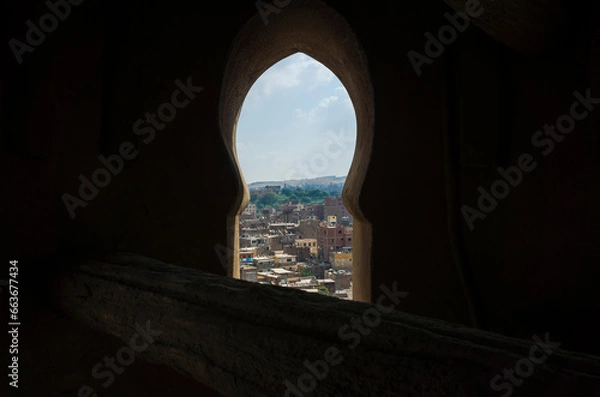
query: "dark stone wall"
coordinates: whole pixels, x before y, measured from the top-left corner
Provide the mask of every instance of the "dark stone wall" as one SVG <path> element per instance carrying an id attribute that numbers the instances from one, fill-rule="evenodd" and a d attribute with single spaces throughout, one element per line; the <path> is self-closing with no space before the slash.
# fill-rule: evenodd
<path id="1" fill-rule="evenodd" d="M 573 18 L 556 47 L 536 55 L 519 54 L 473 25 L 417 76 L 406 55 L 411 49 L 422 53 L 427 40 L 423 34 L 448 23 L 442 13 L 451 10 L 440 2 L 428 1 L 397 4 L 390 2 L 328 1 L 352 26 L 368 57 L 375 94 L 375 127 L 372 157 L 360 203 L 373 228 L 373 300 L 378 298 L 380 284 L 394 281 L 409 294 L 400 310 L 473 326 L 462 277 L 469 289 L 478 327 L 527 339 L 535 333 L 549 332 L 564 348 L 600 354 L 594 320 L 599 314 L 600 249 L 597 242 L 600 155 L 596 114 L 592 111 L 547 157 L 531 145 L 531 135 L 569 111 L 574 93 L 596 85 L 597 53 L 591 7 L 568 11 Z M 213 246 L 226 242 L 226 215 L 236 199 L 236 180 L 218 127 L 218 104 L 229 47 L 242 25 L 257 13 L 254 3 L 131 1 L 86 2 L 72 7 L 71 14 L 18 65 L 8 44 L 3 50 L 0 212 L 5 234 L 0 244 L 7 257 L 26 264 L 60 252 L 127 251 L 224 275 Z M 460 212 L 462 205 L 476 206 L 479 185 L 487 189 L 499 177 L 495 168 L 515 165 L 522 153 L 531 153 L 539 164 L 470 232 Z M 71 219 L 60 197 L 66 192 L 76 197 L 81 173 L 88 178 L 102 165 L 97 157 L 117 154 L 121 143 L 131 141 L 139 153 L 135 160 L 125 161 L 121 172 Z M 170 99 L 177 79 L 188 80 L 203 88 L 149 144 L 132 131 L 136 120 Z M 24 41 L 27 19 L 35 21 L 48 10 L 43 1 L 4 4 L 4 43 L 14 38 Z M 32 279 L 45 268 L 29 268 Z M 269 18 L 285 18 L 285 9 Z"/>

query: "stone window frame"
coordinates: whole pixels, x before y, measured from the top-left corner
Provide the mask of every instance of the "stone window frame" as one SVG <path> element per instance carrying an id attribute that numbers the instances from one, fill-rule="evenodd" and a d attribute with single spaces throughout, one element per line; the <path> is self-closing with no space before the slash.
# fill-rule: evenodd
<path id="1" fill-rule="evenodd" d="M 359 197 L 366 175 L 372 150 L 374 127 L 374 94 L 367 59 L 358 39 L 345 19 L 336 11 L 319 0 L 298 0 L 291 3 L 280 13 L 270 15 L 266 26 L 258 13 L 247 21 L 233 41 L 229 51 L 229 58 L 225 68 L 219 107 L 219 124 L 224 144 L 229 154 L 237 181 L 235 203 L 227 218 L 227 245 L 233 248 L 227 264 L 227 276 L 240 278 L 238 238 L 239 234 L 239 216 L 249 201 L 249 190 L 241 174 L 235 145 L 236 129 L 244 99 L 252 86 L 265 71 L 279 61 L 298 52 L 306 54 L 324 65 L 333 72 L 345 87 L 352 101 L 356 117 L 356 145 L 352 164 L 342 194 L 344 205 L 354 219 L 353 280 L 353 300 L 368 302 L 372 301 L 371 269 L 372 226 L 359 206 Z"/>

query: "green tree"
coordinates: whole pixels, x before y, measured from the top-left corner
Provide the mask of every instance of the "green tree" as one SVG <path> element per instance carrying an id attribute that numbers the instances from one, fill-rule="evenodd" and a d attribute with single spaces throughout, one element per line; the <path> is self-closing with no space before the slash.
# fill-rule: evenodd
<path id="1" fill-rule="evenodd" d="M 277 197 L 275 194 L 271 193 L 268 193 L 264 195 L 258 200 L 258 204 L 262 206 L 273 205 L 277 201 Z"/>
<path id="2" fill-rule="evenodd" d="M 300 271 L 300 276 L 303 277 L 307 277 L 314 276 L 312 269 L 308 268 L 301 268 Z"/>
<path id="3" fill-rule="evenodd" d="M 317 286 L 316 289 L 320 291 L 318 292 L 325 295 L 330 295 L 330 293 L 326 286 L 321 285 L 319 286 Z"/>
<path id="4" fill-rule="evenodd" d="M 277 196 L 276 206 L 279 207 L 283 204 L 287 203 L 289 201 L 288 197 L 280 195 Z"/>

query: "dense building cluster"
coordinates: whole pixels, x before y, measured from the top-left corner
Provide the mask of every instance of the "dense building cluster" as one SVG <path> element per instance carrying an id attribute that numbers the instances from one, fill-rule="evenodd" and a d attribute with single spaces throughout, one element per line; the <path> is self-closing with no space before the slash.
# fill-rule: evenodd
<path id="1" fill-rule="evenodd" d="M 346 209 L 340 196 L 325 197 L 322 204 L 296 204 L 289 202 L 276 206 L 266 206 L 259 211 L 256 204 L 250 203 L 241 214 L 239 227 L 240 233 L 240 276 L 243 280 L 300 289 L 309 292 L 320 293 L 345 299 L 352 299 L 352 217 Z M 250 192 L 254 195 L 263 195 L 277 188 L 271 186 Z"/>

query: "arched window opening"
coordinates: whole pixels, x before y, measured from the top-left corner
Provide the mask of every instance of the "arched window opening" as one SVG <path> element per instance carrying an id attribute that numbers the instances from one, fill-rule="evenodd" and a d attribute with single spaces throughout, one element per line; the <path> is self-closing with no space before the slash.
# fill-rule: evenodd
<path id="1" fill-rule="evenodd" d="M 348 92 L 336 76 L 322 64 L 305 54 L 297 53 L 278 62 L 262 74 L 250 89 L 243 103 L 236 129 L 236 151 L 242 177 L 249 190 L 249 202 L 239 217 L 239 247 L 240 279 L 302 290 L 352 300 L 352 217 L 345 208 L 342 198 L 343 187 L 354 156 L 356 140 L 356 116 Z M 320 237 L 320 231 L 335 237 L 330 239 Z"/>
<path id="2" fill-rule="evenodd" d="M 229 277 L 243 278 L 240 269 L 239 228 L 240 218 L 250 202 L 250 191 L 242 174 L 236 146 L 236 131 L 243 104 L 250 90 L 262 74 L 279 61 L 297 53 L 305 54 L 327 67 L 344 84 L 356 114 L 356 145 L 351 166 L 342 191 L 340 200 L 348 211 L 336 223 L 346 221 L 345 216 L 352 216 L 353 231 L 352 236 L 352 287 L 353 300 L 372 302 L 371 271 L 372 228 L 359 203 L 360 194 L 366 177 L 372 147 L 374 127 L 374 98 L 369 69 L 363 49 L 346 20 L 321 0 L 304 0 L 291 3 L 286 8 L 285 19 L 272 20 L 266 29 L 259 15 L 249 20 L 243 27 L 233 41 L 224 74 L 219 109 L 220 129 L 226 149 L 229 154 L 236 181 L 236 195 L 227 219 L 227 245 L 226 266 Z M 324 239 L 338 236 L 318 233 Z M 298 237 L 307 237 L 300 233 Z"/>

